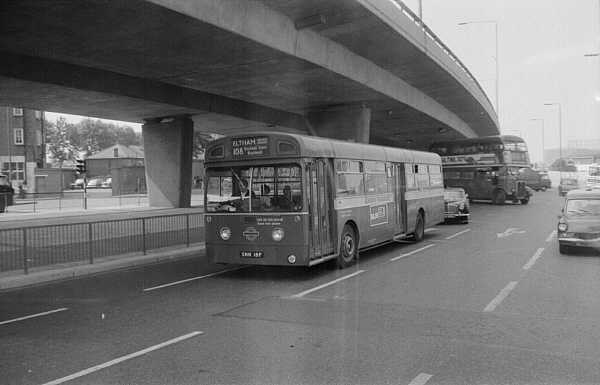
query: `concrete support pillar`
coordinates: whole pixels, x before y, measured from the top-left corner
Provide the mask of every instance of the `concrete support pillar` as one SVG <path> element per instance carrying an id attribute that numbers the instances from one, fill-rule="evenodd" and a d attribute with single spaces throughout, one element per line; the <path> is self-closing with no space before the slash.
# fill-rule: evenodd
<path id="1" fill-rule="evenodd" d="M 321 111 L 315 111 L 307 113 L 307 119 L 311 133 L 319 136 L 356 142 L 363 143 L 369 143 L 371 112 L 370 108 L 359 106 L 351 107 L 339 107 Z"/>
<path id="2" fill-rule="evenodd" d="M 190 207 L 191 199 L 192 169 L 193 127 L 193 122 L 189 116 L 180 116 L 146 121 L 142 128 L 144 147 L 146 180 L 148 189 L 149 205 L 153 207 L 170 207 L 175 208 Z"/>

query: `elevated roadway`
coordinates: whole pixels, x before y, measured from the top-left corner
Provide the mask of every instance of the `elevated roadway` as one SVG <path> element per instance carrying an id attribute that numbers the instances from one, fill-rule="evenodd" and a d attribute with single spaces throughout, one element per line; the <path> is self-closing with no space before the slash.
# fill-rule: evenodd
<path id="1" fill-rule="evenodd" d="M 499 131 L 496 114 L 481 87 L 457 57 L 399 1 L 391 0 L 140 0 L 118 1 L 94 0 L 64 0 L 57 2 L 26 0 L 6 0 L 0 7 L 0 104 L 11 105 L 130 121 L 161 123 L 160 129 L 144 131 L 144 137 L 159 137 L 147 141 L 153 150 L 153 143 L 175 142 L 163 152 L 182 154 L 184 164 L 191 155 L 179 146 L 189 146 L 189 130 L 230 134 L 265 129 L 288 131 L 414 148 L 426 148 L 433 140 L 495 134 Z M 173 206 L 185 206 L 188 199 L 166 191 L 157 201 L 156 189 L 164 182 L 156 181 L 156 186 L 150 186 L 151 204 L 161 202 Z M 164 117 L 190 116 L 191 121 L 173 125 Z M 167 127 L 173 129 L 175 137 L 160 137 Z M 189 179 L 186 170 L 179 180 Z M 172 167 L 181 169 L 176 161 Z"/>

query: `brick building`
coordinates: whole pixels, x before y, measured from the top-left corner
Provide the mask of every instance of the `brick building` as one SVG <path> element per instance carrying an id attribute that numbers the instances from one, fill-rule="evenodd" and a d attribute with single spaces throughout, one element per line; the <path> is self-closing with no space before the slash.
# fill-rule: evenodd
<path id="1" fill-rule="evenodd" d="M 15 190 L 20 185 L 27 186 L 28 191 L 36 191 L 36 168 L 44 167 L 45 152 L 43 112 L 35 110 L 12 107 L 0 107 L 0 173 L 7 175 Z"/>

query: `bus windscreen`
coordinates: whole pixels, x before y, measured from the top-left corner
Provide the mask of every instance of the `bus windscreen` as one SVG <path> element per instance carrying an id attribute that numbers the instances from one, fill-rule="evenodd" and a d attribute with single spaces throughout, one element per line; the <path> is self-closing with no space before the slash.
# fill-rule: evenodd
<path id="1" fill-rule="evenodd" d="M 260 165 L 220 168 L 208 168 L 207 173 L 207 193 L 206 212 L 240 212 L 244 213 L 257 212 L 299 212 L 303 208 L 301 167 L 295 164 L 284 164 L 282 165 Z"/>

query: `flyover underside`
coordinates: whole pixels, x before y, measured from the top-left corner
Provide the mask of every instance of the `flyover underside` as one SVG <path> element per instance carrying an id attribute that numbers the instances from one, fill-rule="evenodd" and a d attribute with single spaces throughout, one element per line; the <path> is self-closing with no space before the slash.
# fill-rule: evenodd
<path id="1" fill-rule="evenodd" d="M 323 33 L 343 43 L 340 27 L 333 26 L 327 31 L 304 31 L 288 30 L 293 20 L 264 6 L 260 1 L 194 1 L 195 12 L 177 8 L 189 6 L 189 2 L 172 1 L 156 4 L 138 0 L 123 2 L 87 1 L 64 1 L 53 3 L 25 0 L 4 2 L 0 22 L 0 84 L 5 91 L 0 96 L 0 103 L 138 122 L 151 117 L 190 114 L 196 123 L 204 122 L 216 131 L 231 133 L 239 129 L 270 128 L 308 133 L 304 120 L 307 113 L 340 106 L 366 106 L 371 109 L 371 140 L 411 147 L 424 145 L 442 132 L 448 136 L 472 136 L 477 133 L 459 116 L 387 71 L 318 34 Z M 322 62 L 309 56 L 308 51 L 323 48 L 327 53 Z M 357 5 L 350 1 L 339 1 L 341 12 Z M 264 33 L 267 27 L 273 35 L 260 42 L 255 38 Z M 293 40 L 295 53 L 287 51 L 280 46 Z M 212 8 L 212 14 L 202 19 L 200 13 Z M 354 23 L 364 28 L 364 23 L 350 19 L 346 23 Z M 280 22 L 280 30 L 273 30 L 273 23 Z"/>

